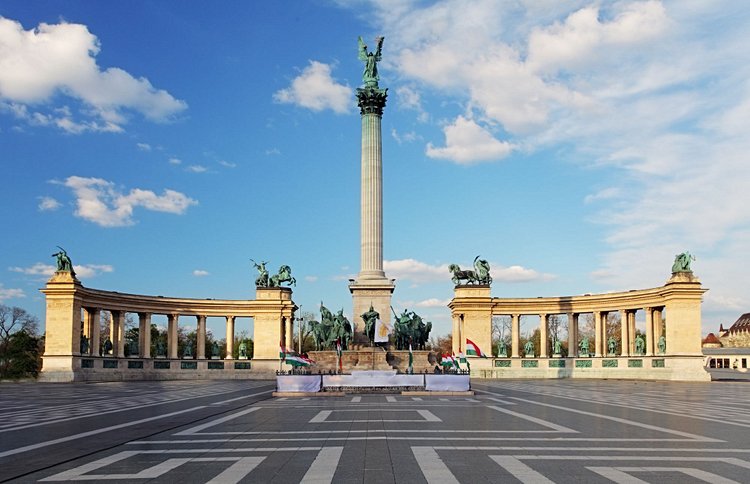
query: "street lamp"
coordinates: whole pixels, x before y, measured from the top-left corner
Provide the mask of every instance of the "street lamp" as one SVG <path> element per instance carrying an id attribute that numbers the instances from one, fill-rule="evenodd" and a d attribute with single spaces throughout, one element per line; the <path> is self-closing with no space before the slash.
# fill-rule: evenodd
<path id="1" fill-rule="evenodd" d="M 298 326 L 298 354 L 302 354 L 301 348 L 302 342 L 302 325 L 303 321 L 302 312 L 302 307 L 300 304 L 299 309 L 299 317 L 296 317 L 295 320 L 297 322 Z"/>

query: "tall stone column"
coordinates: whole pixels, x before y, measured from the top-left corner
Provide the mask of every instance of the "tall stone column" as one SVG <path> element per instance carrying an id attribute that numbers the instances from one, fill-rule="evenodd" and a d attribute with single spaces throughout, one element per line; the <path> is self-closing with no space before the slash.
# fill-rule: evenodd
<path id="1" fill-rule="evenodd" d="M 143 358 L 150 358 L 151 356 L 150 352 L 151 340 L 151 319 L 152 315 L 149 313 L 139 313 L 139 346 L 140 356 Z"/>
<path id="2" fill-rule="evenodd" d="M 568 313 L 567 317 L 568 319 L 568 356 L 573 357 L 577 354 L 578 336 L 578 313 Z"/>
<path id="3" fill-rule="evenodd" d="M 548 345 L 548 315 L 543 313 L 539 315 L 540 317 L 540 340 L 539 357 L 544 358 L 548 357 L 548 350 L 547 352 Z"/>
<path id="4" fill-rule="evenodd" d="M 111 311 L 110 335 L 113 346 L 114 357 L 122 358 L 126 355 L 124 353 L 125 347 L 125 318 L 126 314 L 125 311 Z"/>
<path id="5" fill-rule="evenodd" d="M 627 310 L 620 310 L 621 337 L 621 356 L 630 356 L 630 339 L 629 316 Z"/>
<path id="6" fill-rule="evenodd" d="M 235 316 L 226 316 L 226 359 L 233 359 L 234 338 L 235 326 Z"/>
<path id="7" fill-rule="evenodd" d="M 197 320 L 196 349 L 196 359 L 205 359 L 206 357 L 205 351 L 206 345 L 206 316 L 200 315 L 196 316 Z"/>
<path id="8" fill-rule="evenodd" d="M 290 350 L 294 350 L 293 339 L 293 324 L 292 326 L 293 318 L 283 317 L 285 329 L 284 328 L 285 337 L 285 341 L 286 347 Z"/>
<path id="9" fill-rule="evenodd" d="M 362 130 L 361 147 L 361 261 L 360 272 L 355 280 L 351 281 L 349 288 L 353 298 L 353 318 L 355 334 L 354 338 L 355 342 L 365 342 L 364 322 L 360 316 L 372 306 L 379 314 L 382 321 L 391 323 L 391 296 L 395 287 L 393 281 L 387 278 L 383 269 L 382 152 L 381 120 L 387 97 L 387 89 L 380 89 L 375 82 L 357 89 L 357 97 L 361 115 Z"/>
<path id="10" fill-rule="evenodd" d="M 602 311 L 596 311 L 592 314 L 594 314 L 595 329 L 594 334 L 595 341 L 594 342 L 594 349 L 595 357 L 602 357 L 602 340 L 601 342 L 602 334 Z"/>
<path id="11" fill-rule="evenodd" d="M 178 356 L 178 328 L 179 314 L 168 314 L 168 332 L 167 336 L 168 344 L 168 352 L 167 357 L 175 360 Z"/>
<path id="12" fill-rule="evenodd" d="M 518 358 L 520 349 L 520 314 L 511 314 L 512 321 L 511 338 L 511 358 Z"/>
<path id="13" fill-rule="evenodd" d="M 652 308 L 649 307 L 645 308 L 646 320 L 645 328 L 646 334 L 646 356 L 651 356 L 655 354 L 654 348 L 653 313 Z"/>

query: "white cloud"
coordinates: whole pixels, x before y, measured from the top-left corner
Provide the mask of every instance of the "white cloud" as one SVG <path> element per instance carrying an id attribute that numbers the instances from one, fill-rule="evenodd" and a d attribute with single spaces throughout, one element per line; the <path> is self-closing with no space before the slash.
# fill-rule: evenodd
<path id="1" fill-rule="evenodd" d="M 496 266 L 491 266 L 490 273 L 494 282 L 516 283 L 537 281 L 542 282 L 548 281 L 554 279 L 554 275 L 546 273 L 540 273 L 536 270 L 527 268 L 517 265 L 513 265 L 508 267 Z"/>
<path id="2" fill-rule="evenodd" d="M 104 227 L 115 227 L 131 225 L 135 223 L 132 217 L 133 212 L 136 207 L 142 207 L 148 210 L 176 214 L 183 214 L 190 206 L 199 203 L 182 193 L 169 189 L 165 189 L 162 195 L 156 195 L 153 191 L 136 188 L 132 189 L 126 194 L 121 193 L 113 183 L 99 178 L 90 178 L 71 176 L 65 180 L 64 185 L 72 189 L 77 199 L 75 215 Z"/>
<path id="3" fill-rule="evenodd" d="M 40 201 L 38 205 L 38 211 L 54 211 L 61 207 L 61 203 L 55 199 L 51 197 L 43 196 L 45 197 L 39 197 Z"/>
<path id="4" fill-rule="evenodd" d="M 79 278 L 83 279 L 92 278 L 103 273 L 110 273 L 114 271 L 113 266 L 105 264 L 92 264 L 76 265 L 74 264 L 73 268 Z M 10 271 L 32 276 L 37 276 L 50 277 L 56 272 L 56 266 L 50 264 L 36 263 L 29 267 L 9 267 Z"/>
<path id="5" fill-rule="evenodd" d="M 458 116 L 453 123 L 444 127 L 446 146 L 438 149 L 429 142 L 426 149 L 427 156 L 434 158 L 448 159 L 461 164 L 467 164 L 485 161 L 494 161 L 508 156 L 515 146 L 507 142 L 497 140 L 492 134 L 473 121 L 462 116 Z"/>
<path id="6" fill-rule="evenodd" d="M 448 270 L 448 264 L 437 265 L 432 265 L 410 258 L 409 259 L 393 260 L 385 260 L 383 263 L 383 268 L 388 277 L 394 278 L 398 281 L 407 280 L 417 283 L 435 282 L 442 281 L 450 281 L 450 273 Z"/>
<path id="7" fill-rule="evenodd" d="M 208 171 L 209 170 L 205 167 L 201 165 L 191 165 L 186 168 L 186 172 L 187 171 L 194 173 L 204 173 Z"/>
<path id="8" fill-rule="evenodd" d="M 421 307 L 425 308 L 430 307 L 436 307 L 445 308 L 451 301 L 451 299 L 447 299 L 443 300 L 435 298 L 431 298 L 424 300 L 415 302 L 413 305 L 415 307 Z"/>
<path id="9" fill-rule="evenodd" d="M 53 125 L 70 133 L 80 133 L 86 131 L 120 131 L 127 121 L 124 111 L 137 111 L 152 121 L 165 121 L 187 108 L 186 102 L 174 98 L 168 92 L 156 88 L 144 77 L 137 78 L 117 67 L 103 69 L 98 66 L 95 58 L 101 47 L 97 37 L 88 31 L 86 25 L 65 23 L 53 24 L 42 23 L 35 29 L 25 30 L 19 22 L 0 16 L 0 97 L 15 106 L 14 111 L 18 118 L 37 125 Z M 60 94 L 82 103 L 76 121 L 67 105 L 47 113 L 39 111 L 29 112 L 25 107 L 46 102 Z"/>
<path id="10" fill-rule="evenodd" d="M 307 275 L 309 276 L 305 276 L 304 279 L 306 282 L 313 283 L 318 281 L 318 276 L 311 276 Z"/>
<path id="11" fill-rule="evenodd" d="M 276 102 L 295 105 L 315 111 L 330 109 L 337 113 L 342 114 L 350 111 L 353 93 L 352 89 L 348 86 L 337 83 L 331 76 L 331 66 L 317 61 L 310 61 L 310 65 L 304 69 L 300 75 L 293 80 L 290 87 L 278 91 L 272 96 Z"/>
<path id="12" fill-rule="evenodd" d="M 183 162 L 182 161 L 181 159 L 174 157 L 172 157 L 168 159 L 168 163 L 174 165 L 179 165 Z"/>
<path id="13" fill-rule="evenodd" d="M 269 156 L 274 155 L 280 155 L 281 153 L 281 151 L 277 148 L 271 148 L 265 150 L 265 154 Z"/>
<path id="14" fill-rule="evenodd" d="M 192 274 L 193 276 L 198 277 L 204 277 L 209 275 L 210 274 L 209 272 L 204 270 L 197 269 L 192 272 Z"/>
<path id="15" fill-rule="evenodd" d="M 222 166 L 229 168 L 233 168 L 237 167 L 237 164 L 235 163 L 229 162 L 225 160 L 219 160 L 218 163 Z"/>
<path id="16" fill-rule="evenodd" d="M 609 187 L 601 190 L 595 193 L 587 195 L 584 199 L 584 203 L 588 204 L 596 201 L 607 200 L 621 197 L 621 189 L 618 187 Z"/>
<path id="17" fill-rule="evenodd" d="M 2 284 L 0 284 L 0 301 L 3 301 L 11 299 L 22 298 L 27 297 L 22 289 L 12 288 L 4 288 Z"/>
<path id="18" fill-rule="evenodd" d="M 148 152 L 152 151 L 152 148 L 150 144 L 146 143 L 137 143 L 136 145 L 139 150 L 143 151 Z"/>

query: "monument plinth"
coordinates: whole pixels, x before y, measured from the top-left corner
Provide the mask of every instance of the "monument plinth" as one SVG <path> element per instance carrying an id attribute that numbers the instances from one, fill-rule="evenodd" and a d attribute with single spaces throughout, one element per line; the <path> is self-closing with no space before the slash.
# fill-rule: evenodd
<path id="1" fill-rule="evenodd" d="M 364 88 L 357 88 L 357 99 L 361 114 L 362 130 L 361 155 L 361 268 L 357 278 L 350 283 L 349 288 L 353 298 L 354 342 L 359 343 L 366 342 L 367 338 L 364 332 L 364 322 L 360 316 L 372 306 L 379 314 L 382 321 L 390 323 L 391 296 L 395 287 L 393 280 L 387 278 L 383 269 L 382 155 L 382 143 L 381 120 L 387 97 L 387 89 L 378 88 L 377 62 L 381 60 L 382 36 L 376 39 L 377 47 L 374 52 L 368 52 L 367 48 L 360 36 L 359 43 L 359 59 L 366 63 L 363 75 Z"/>

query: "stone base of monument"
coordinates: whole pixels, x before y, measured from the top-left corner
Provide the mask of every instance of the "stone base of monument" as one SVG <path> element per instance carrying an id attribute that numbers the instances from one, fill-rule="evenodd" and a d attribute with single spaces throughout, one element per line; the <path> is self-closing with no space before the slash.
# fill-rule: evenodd
<path id="1" fill-rule="evenodd" d="M 342 351 L 342 367 L 345 374 L 353 371 L 372 370 L 384 371 L 397 370 L 403 374 L 408 370 L 409 351 L 387 351 L 381 347 L 365 347 L 354 350 Z M 307 355 L 316 362 L 310 369 L 314 372 L 326 373 L 339 370 L 337 355 L 335 351 L 312 351 Z M 429 351 L 413 351 L 413 373 L 432 372 L 436 363 L 434 354 Z"/>
<path id="2" fill-rule="evenodd" d="M 375 393 L 379 394 L 388 393 L 414 394 L 445 395 L 473 395 L 470 389 L 470 377 L 466 374 L 455 375 L 451 374 L 401 374 L 394 370 L 370 371 L 354 371 L 349 374 L 278 375 L 276 396 L 307 396 L 318 394 L 335 393 L 339 395 L 343 393 Z"/>

